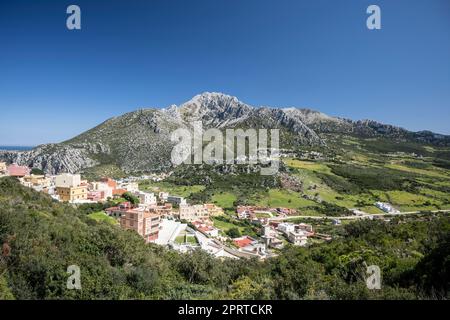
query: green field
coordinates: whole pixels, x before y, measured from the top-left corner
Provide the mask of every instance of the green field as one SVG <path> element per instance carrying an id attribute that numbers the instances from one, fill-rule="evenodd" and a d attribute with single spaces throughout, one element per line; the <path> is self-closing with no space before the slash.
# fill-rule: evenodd
<path id="1" fill-rule="evenodd" d="M 187 198 L 192 194 L 197 193 L 205 189 L 205 186 L 199 185 L 185 186 L 175 185 L 170 183 L 164 182 L 155 182 L 146 180 L 139 182 L 139 186 L 140 190 L 153 192 L 157 193 L 158 192 L 167 192 L 171 194 L 171 195 L 175 195 Z"/>
<path id="2" fill-rule="evenodd" d="M 289 190 L 277 189 L 270 189 L 268 192 L 263 194 L 260 198 L 255 204 L 259 206 L 276 208 L 279 207 L 284 207 L 292 209 L 301 209 L 317 205 L 314 201 L 302 198 L 300 194 Z"/>
<path id="3" fill-rule="evenodd" d="M 187 243 L 192 244 L 198 244 L 198 242 L 195 236 L 186 234 L 176 236 L 175 243 L 179 244 L 183 244 Z"/>
<path id="4" fill-rule="evenodd" d="M 103 222 L 108 223 L 114 225 L 118 224 L 118 221 L 114 218 L 109 216 L 102 211 L 100 212 L 95 212 L 88 215 L 88 217 L 98 222 Z"/>
<path id="5" fill-rule="evenodd" d="M 211 198 L 212 202 L 218 206 L 224 208 L 233 208 L 234 204 L 234 203 L 237 199 L 236 195 L 230 192 L 222 192 L 218 193 L 215 193 Z"/>

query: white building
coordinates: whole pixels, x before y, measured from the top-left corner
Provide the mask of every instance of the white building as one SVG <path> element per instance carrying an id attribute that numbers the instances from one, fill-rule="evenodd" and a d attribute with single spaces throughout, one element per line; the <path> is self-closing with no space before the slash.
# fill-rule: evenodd
<path id="1" fill-rule="evenodd" d="M 290 223 L 280 223 L 278 226 L 278 230 L 284 234 L 290 242 L 292 242 L 294 245 L 303 246 L 307 244 L 307 238 L 309 233 L 312 232 L 312 226 L 305 224 L 297 225 Z"/>
<path id="2" fill-rule="evenodd" d="M 292 231 L 288 232 L 287 237 L 289 241 L 298 246 L 303 246 L 307 244 L 307 233 L 301 230 L 295 230 L 297 231 Z"/>
<path id="3" fill-rule="evenodd" d="M 139 187 L 137 182 L 125 182 L 127 183 L 123 183 L 120 185 L 120 189 L 122 189 L 126 190 L 131 193 L 139 191 Z"/>
<path id="4" fill-rule="evenodd" d="M 295 231 L 295 225 L 291 223 L 283 222 L 285 223 L 280 223 L 277 228 L 280 231 L 286 235 L 290 232 Z"/>
<path id="5" fill-rule="evenodd" d="M 161 202 L 163 202 L 167 201 L 167 199 L 169 195 L 169 193 L 165 192 L 159 192 L 158 197 L 159 198 Z"/>
<path id="6" fill-rule="evenodd" d="M 113 188 L 108 185 L 107 183 L 103 182 L 92 182 L 91 185 L 91 190 L 94 191 L 102 191 L 104 194 L 104 199 L 111 198 L 113 197 Z"/>
<path id="7" fill-rule="evenodd" d="M 55 179 L 55 185 L 56 187 L 65 188 L 69 188 L 78 187 L 81 183 L 81 177 L 79 174 L 75 174 L 63 173 L 64 174 L 57 175 Z"/>
<path id="8" fill-rule="evenodd" d="M 150 193 L 139 191 L 135 191 L 137 192 L 133 192 L 133 196 L 134 195 L 139 198 L 140 202 L 140 204 L 147 205 L 155 205 L 157 204 L 157 200 L 155 195 L 153 194 L 155 193 Z"/>
<path id="9" fill-rule="evenodd" d="M 401 212 L 393 207 L 388 203 L 380 202 L 376 202 L 375 205 L 378 208 L 383 211 L 387 213 L 391 213 L 394 214 L 399 213 Z"/>

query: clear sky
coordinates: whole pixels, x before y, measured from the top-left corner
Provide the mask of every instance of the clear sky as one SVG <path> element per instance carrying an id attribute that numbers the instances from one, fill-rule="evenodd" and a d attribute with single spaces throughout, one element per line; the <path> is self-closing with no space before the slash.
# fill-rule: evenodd
<path id="1" fill-rule="evenodd" d="M 329 114 L 354 119 L 372 119 L 404 127 L 411 130 L 430 130 L 450 135 L 450 0 L 352 0 L 340 1 L 310 0 L 149 0 L 145 1 L 93 0 L 49 1 L 15 0 L 0 2 L 0 145 L 32 145 L 65 140 L 94 126 L 110 117 L 143 107 L 164 107 L 171 104 L 179 104 L 204 91 L 217 91 L 237 96 L 241 100 L 252 105 L 309 107 Z M 70 31 L 66 28 L 66 7 L 71 4 L 79 4 L 82 14 L 82 30 Z M 381 6 L 382 30 L 369 31 L 366 26 L 366 9 L 371 3 Z"/>

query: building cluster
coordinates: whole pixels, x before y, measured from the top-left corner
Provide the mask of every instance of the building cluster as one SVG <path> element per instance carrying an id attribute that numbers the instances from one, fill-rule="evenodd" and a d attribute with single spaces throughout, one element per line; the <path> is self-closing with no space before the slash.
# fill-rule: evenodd
<path id="1" fill-rule="evenodd" d="M 323 160 L 325 159 L 324 155 L 320 152 L 314 151 L 302 151 L 298 156 L 299 159 L 306 160 Z"/>
<path id="2" fill-rule="evenodd" d="M 272 208 L 257 206 L 238 206 L 236 210 L 236 214 L 238 219 L 255 220 L 261 220 L 265 222 L 267 217 L 278 216 L 283 216 L 296 215 L 298 210 L 288 208 L 284 208 L 280 207 L 276 208 Z"/>
<path id="3" fill-rule="evenodd" d="M 309 237 L 315 236 L 312 225 L 308 224 L 301 223 L 297 224 L 286 222 L 272 222 L 265 226 L 264 225 L 262 238 L 263 238 L 267 246 L 276 248 L 280 248 L 284 245 L 282 239 L 283 237 L 293 244 L 299 246 L 303 246 L 307 245 L 307 241 Z"/>
<path id="4" fill-rule="evenodd" d="M 0 162 L 0 175 L 7 175 L 17 177 L 23 185 L 48 194 L 60 201 L 76 204 L 106 202 L 110 200 L 122 198 L 126 192 L 137 198 L 138 202 L 128 199 L 104 210 L 106 214 L 118 220 L 120 227 L 126 230 L 133 230 L 143 238 L 147 244 L 151 242 L 170 246 L 175 249 L 183 252 L 197 248 L 204 250 L 217 257 L 240 258 L 255 257 L 261 259 L 273 256 L 273 251 L 269 248 L 281 248 L 287 240 L 296 245 L 303 246 L 307 244 L 307 239 L 315 234 L 311 225 L 271 222 L 270 218 L 276 216 L 285 216 L 297 214 L 295 210 L 286 208 L 271 208 L 255 206 L 239 206 L 236 211 L 238 219 L 246 219 L 261 226 L 263 236 L 259 240 L 246 235 L 232 239 L 224 235 L 214 224 L 211 218 L 224 214 L 223 209 L 211 203 L 193 205 L 188 203 L 185 198 L 165 192 L 153 193 L 139 190 L 138 181 L 133 178 L 115 180 L 108 178 L 103 178 L 98 181 L 91 181 L 83 180 L 79 174 L 73 174 L 65 173 L 53 176 L 31 174 L 30 168 L 15 164 L 9 165 Z M 180 234 L 184 234 L 186 239 L 184 243 L 180 243 Z M 194 236 L 196 241 L 191 241 Z"/>

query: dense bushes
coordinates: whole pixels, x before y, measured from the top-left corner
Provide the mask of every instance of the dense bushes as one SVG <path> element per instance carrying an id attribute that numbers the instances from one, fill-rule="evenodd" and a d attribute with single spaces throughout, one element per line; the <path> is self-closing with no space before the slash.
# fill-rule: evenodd
<path id="1" fill-rule="evenodd" d="M 351 193 L 357 191 L 372 190 L 380 190 L 384 191 L 395 190 L 413 191 L 417 184 L 414 179 L 417 175 L 410 173 L 386 168 L 349 165 L 330 165 L 331 169 L 333 173 L 346 179 L 351 185 L 341 183 L 343 182 L 333 183 L 329 176 L 325 182 L 330 184 L 329 180 L 334 184 L 329 187 L 346 188 L 348 189 L 347 193 Z"/>

